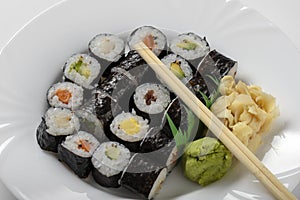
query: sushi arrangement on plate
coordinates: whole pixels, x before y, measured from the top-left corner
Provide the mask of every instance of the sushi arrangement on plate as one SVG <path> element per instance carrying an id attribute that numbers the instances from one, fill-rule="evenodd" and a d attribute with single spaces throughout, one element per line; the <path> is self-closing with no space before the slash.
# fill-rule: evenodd
<path id="1" fill-rule="evenodd" d="M 218 82 L 226 75 L 236 76 L 237 62 L 223 55 L 215 50 L 211 51 L 207 40 L 191 32 L 180 34 L 176 37 L 170 39 L 160 30 L 151 26 L 142 26 L 129 33 L 126 39 L 110 33 L 101 33 L 92 38 L 87 47 L 89 53 L 76 53 L 67 59 L 63 68 L 61 80 L 48 88 L 47 95 L 48 109 L 45 113 L 36 132 L 37 141 L 41 149 L 55 153 L 60 161 L 62 162 L 80 178 L 93 177 L 94 181 L 102 187 L 117 188 L 121 187 L 133 192 L 146 199 L 151 199 L 155 197 L 164 181 L 179 161 L 187 143 L 205 137 L 205 128 L 201 122 L 192 117 L 192 113 L 166 85 L 162 79 L 152 71 L 148 65 L 132 47 L 135 43 L 143 41 L 186 86 L 205 104 L 214 97 L 218 88 Z"/>

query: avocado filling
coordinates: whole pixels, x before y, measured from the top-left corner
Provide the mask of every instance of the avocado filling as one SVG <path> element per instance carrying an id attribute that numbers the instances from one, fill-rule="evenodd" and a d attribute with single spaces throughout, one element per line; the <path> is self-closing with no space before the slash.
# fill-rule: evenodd
<path id="1" fill-rule="evenodd" d="M 80 57 L 79 60 L 71 64 L 71 65 L 69 69 L 69 73 L 73 70 L 74 70 L 78 73 L 83 76 L 87 79 L 91 74 L 91 72 L 89 68 L 88 69 L 88 64 L 83 62 L 83 57 Z"/>
<path id="2" fill-rule="evenodd" d="M 181 68 L 181 62 L 177 60 L 176 61 L 171 63 L 170 68 L 173 73 L 174 74 L 180 79 L 184 78 L 185 76 L 185 75 L 182 69 Z"/>
<path id="3" fill-rule="evenodd" d="M 198 44 L 189 40 L 185 39 L 183 41 L 177 44 L 177 46 L 183 49 L 188 50 L 195 50 L 197 48 Z"/>
<path id="4" fill-rule="evenodd" d="M 108 146 L 106 149 L 105 154 L 109 159 L 113 160 L 117 160 L 119 157 L 121 152 L 120 151 L 117 147 L 116 145 L 110 145 L 112 146 Z"/>
<path id="5" fill-rule="evenodd" d="M 121 129 L 127 134 L 130 135 L 134 135 L 140 132 L 140 125 L 139 123 L 135 118 L 131 117 L 131 118 L 123 120 L 120 124 L 119 127 Z"/>

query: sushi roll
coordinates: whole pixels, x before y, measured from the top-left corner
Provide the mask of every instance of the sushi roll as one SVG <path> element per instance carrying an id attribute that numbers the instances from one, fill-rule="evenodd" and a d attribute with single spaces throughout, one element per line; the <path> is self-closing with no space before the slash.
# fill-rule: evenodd
<path id="1" fill-rule="evenodd" d="M 192 68 L 191 68 L 189 63 L 184 59 L 182 57 L 175 54 L 170 54 L 166 56 L 161 60 L 168 68 L 169 68 L 174 75 L 175 75 L 185 84 L 192 78 L 193 74 Z M 162 83 L 163 81 L 159 78 L 161 81 Z"/>
<path id="2" fill-rule="evenodd" d="M 80 131 L 76 134 L 72 135 L 66 137 L 65 141 L 62 142 L 58 147 L 58 154 L 59 160 L 67 164 L 74 172 L 78 177 L 82 178 L 86 178 L 89 174 L 92 168 L 92 164 L 91 159 L 92 155 L 99 145 L 99 143 L 95 137 L 91 134 L 84 131 Z"/>
<path id="3" fill-rule="evenodd" d="M 107 187 L 113 187 L 115 188 L 120 187 L 119 181 L 121 177 L 122 173 L 129 162 L 130 156 L 130 151 L 126 147 L 121 144 L 117 142 L 113 142 L 104 142 L 97 148 L 92 157 L 92 161 L 93 167 L 92 174 L 95 181 L 102 186 Z"/>
<path id="4" fill-rule="evenodd" d="M 79 120 L 75 114 L 69 110 L 64 108 L 49 108 L 42 119 L 41 123 L 40 124 L 37 129 L 36 135 L 39 146 L 44 150 L 55 152 L 57 152 L 57 148 L 60 143 L 64 140 L 67 135 L 70 135 L 74 133 L 79 130 L 80 125 Z"/>
<path id="5" fill-rule="evenodd" d="M 82 87 L 72 83 L 68 82 L 65 82 L 61 83 L 57 83 L 52 86 L 48 91 L 47 95 L 47 99 L 50 106 L 54 107 L 58 107 L 71 109 L 74 110 L 78 108 L 82 105 L 83 101 L 83 89 Z"/>
<path id="6" fill-rule="evenodd" d="M 110 70 L 111 69 L 106 69 L 111 67 L 113 65 L 110 63 L 115 63 L 124 55 L 125 51 L 125 44 L 124 40 L 123 40 L 117 36 L 112 34 L 102 33 L 104 34 L 99 34 L 97 35 L 89 42 L 88 47 L 90 54 L 96 58 L 98 58 L 97 59 L 101 65 L 102 71 L 106 70 L 106 74 L 108 74 Z"/>
<path id="7" fill-rule="evenodd" d="M 197 72 L 189 82 L 193 90 L 198 98 L 204 103 L 205 103 L 204 95 L 209 99 L 216 99 L 212 96 L 217 92 L 219 82 L 224 76 L 228 75 L 235 76 L 238 66 L 237 62 L 221 54 L 215 50 L 213 50 L 206 55 L 200 63 L 197 68 Z"/>
<path id="8" fill-rule="evenodd" d="M 171 102 L 171 94 L 167 88 L 160 84 L 154 83 L 145 83 L 140 85 L 136 88 L 132 97 L 129 104 L 131 109 L 134 109 L 138 115 L 142 116 L 144 118 L 148 119 L 150 127 L 161 127 L 162 123 L 166 110 L 170 104 Z"/>
<path id="9" fill-rule="evenodd" d="M 95 79 L 97 78 L 100 72 L 101 67 L 98 61 L 94 58 L 86 54 L 76 54 L 72 56 L 66 61 L 64 68 L 64 75 L 66 79 L 71 81 L 85 88 L 92 88 L 91 84 L 92 84 Z"/>
<path id="10" fill-rule="evenodd" d="M 79 120 L 74 114 L 74 113 L 67 109 L 61 108 L 49 108 L 42 119 L 41 123 L 37 129 L 37 141 L 41 148 L 48 151 L 57 152 L 57 147 L 60 142 L 68 135 L 70 135 L 77 131 L 80 127 Z"/>
<path id="11" fill-rule="evenodd" d="M 165 180 L 167 175 L 167 171 L 166 167 L 162 168 L 150 157 L 145 154 L 136 153 L 131 159 L 130 162 L 125 171 L 122 175 L 120 182 L 122 187 L 126 188 L 138 195 L 144 199 L 153 199 L 160 190 L 162 186 L 162 184 Z"/>
<path id="12" fill-rule="evenodd" d="M 159 84 L 147 83 L 146 83 L 139 86 L 135 89 L 135 93 L 133 97 L 135 105 L 141 111 L 150 114 L 156 114 L 164 112 L 167 107 L 171 101 L 170 96 L 170 92 L 163 86 Z"/>
<path id="13" fill-rule="evenodd" d="M 194 33 L 188 32 L 190 33 L 184 33 L 179 35 L 172 40 L 170 44 L 170 50 L 174 53 L 181 56 L 182 57 L 190 62 L 196 68 L 201 60 L 210 50 L 210 48 L 208 43 L 205 38 L 206 37 L 202 38 Z"/>
<path id="14" fill-rule="evenodd" d="M 128 39 L 128 43 L 131 50 L 135 48 L 132 47 L 139 42 L 144 42 L 146 46 L 150 49 L 158 56 L 167 48 L 167 37 L 165 36 L 163 32 L 156 28 L 151 26 L 143 26 L 134 30 L 130 35 Z"/>
<path id="15" fill-rule="evenodd" d="M 142 141 L 145 137 L 148 132 L 149 129 L 148 120 L 141 117 L 135 114 L 134 109 L 132 113 L 128 112 L 123 112 L 118 115 L 115 117 L 110 125 L 110 133 L 107 133 L 108 138 L 114 141 L 117 141 L 125 145 L 130 151 L 137 152 L 140 150 L 140 145 Z"/>
<path id="16" fill-rule="evenodd" d="M 90 41 L 88 46 L 90 53 L 101 60 L 103 60 L 102 59 L 107 61 L 114 62 L 118 61 L 124 53 L 125 49 L 125 43 L 122 39 L 115 35 L 111 34 L 100 34 L 98 35 L 97 35 Z"/>
<path id="17" fill-rule="evenodd" d="M 77 110 L 75 113 L 78 118 L 79 118 L 80 126 L 80 130 L 85 131 L 92 134 L 96 137 L 99 142 L 106 140 L 105 134 L 104 133 L 103 126 L 99 119 L 92 113 L 88 111 L 82 110 Z"/>

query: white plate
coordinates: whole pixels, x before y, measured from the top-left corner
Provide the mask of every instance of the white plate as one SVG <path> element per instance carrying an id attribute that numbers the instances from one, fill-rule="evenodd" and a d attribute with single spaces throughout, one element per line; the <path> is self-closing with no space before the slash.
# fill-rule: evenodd
<path id="1" fill-rule="evenodd" d="M 262 86 L 267 91 L 277 97 L 281 112 L 281 116 L 277 121 L 271 135 L 265 138 L 264 147 L 259 150 L 259 156 L 265 165 L 292 191 L 299 185 L 300 179 L 300 133 L 300 122 L 300 110 L 298 105 L 299 93 L 297 93 L 298 79 L 299 53 L 283 33 L 255 11 L 245 8 L 237 1 L 213 0 L 180 0 L 149 1 L 141 0 L 122 1 L 112 0 L 107 1 L 101 0 L 71 0 L 63 2 L 39 16 L 21 31 L 6 47 L 0 55 L 0 65 L 1 69 L 0 78 L 0 178 L 18 199 L 40 200 L 53 199 L 96 199 L 119 198 L 102 189 L 97 188 L 78 178 L 58 161 L 55 156 L 41 150 L 36 143 L 35 130 L 46 107 L 45 95 L 49 86 L 55 79 L 65 61 L 71 54 L 85 50 L 88 42 L 96 33 L 107 32 L 117 33 L 143 25 L 151 25 L 180 32 L 193 31 L 201 35 L 206 36 L 212 47 L 239 61 L 238 75 L 248 81 Z M 221 180 L 204 188 L 187 181 L 177 169 L 169 176 L 157 198 L 198 199 L 273 199 L 267 191 L 242 165 L 238 164 Z"/>

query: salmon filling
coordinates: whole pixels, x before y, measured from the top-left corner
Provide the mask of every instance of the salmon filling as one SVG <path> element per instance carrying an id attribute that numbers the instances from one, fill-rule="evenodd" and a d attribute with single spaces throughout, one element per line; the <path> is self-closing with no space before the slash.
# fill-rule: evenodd
<path id="1" fill-rule="evenodd" d="M 68 104 L 70 99 L 71 99 L 72 95 L 72 93 L 65 89 L 66 90 L 60 89 L 55 92 L 57 93 L 55 93 L 59 100 L 60 101 L 65 104 Z"/>

